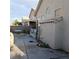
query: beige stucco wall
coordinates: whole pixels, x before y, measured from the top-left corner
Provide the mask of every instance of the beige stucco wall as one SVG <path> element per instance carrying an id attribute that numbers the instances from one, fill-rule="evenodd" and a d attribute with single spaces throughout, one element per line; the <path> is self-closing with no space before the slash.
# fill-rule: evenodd
<path id="1" fill-rule="evenodd" d="M 69 51 L 69 2 L 68 4 L 69 1 L 68 0 L 64 0 L 63 2 L 64 6 L 63 4 L 64 10 L 64 34 L 63 45 L 63 49 L 67 51 Z"/>
<path id="2" fill-rule="evenodd" d="M 44 43 L 49 44 L 50 47 L 55 48 L 55 39 L 54 41 L 55 37 L 55 34 L 54 36 L 55 32 L 55 24 L 51 23 L 48 23 L 44 24 L 40 24 L 40 41 L 41 39 Z"/>
<path id="3" fill-rule="evenodd" d="M 31 9 L 31 11 L 29 17 L 32 21 L 34 18 L 34 13 L 35 13 L 34 9 Z"/>
<path id="4" fill-rule="evenodd" d="M 43 24 L 40 26 L 42 31 L 41 37 L 42 35 L 43 39 L 40 39 L 43 41 L 47 43 L 53 48 L 60 48 L 66 51 L 68 51 L 69 47 L 69 26 L 68 28 L 69 24 L 68 21 L 69 23 L 69 18 L 68 20 L 69 16 L 68 11 L 69 11 L 68 7 L 69 5 L 68 4 L 68 0 L 43 0 L 41 5 L 38 11 L 36 16 L 38 19 L 39 20 L 44 20 L 48 19 L 55 18 L 55 10 L 56 12 L 56 17 L 63 16 L 63 21 L 59 23 L 53 24 Z M 56 10 L 60 8 L 62 10 L 62 14 L 60 13 L 61 11 L 60 10 L 56 11 Z"/>
<path id="5" fill-rule="evenodd" d="M 64 35 L 64 30 L 63 21 L 59 22 L 58 21 L 55 25 L 55 35 L 54 33 L 55 37 L 55 48 L 58 49 L 62 49 L 63 45 L 62 47 L 63 43 Z"/>
<path id="6" fill-rule="evenodd" d="M 43 0 L 39 10 L 38 11 L 37 16 L 38 18 L 43 20 L 44 18 L 44 20 L 47 19 L 54 18 L 55 16 L 55 11 L 56 9 L 61 8 L 63 9 L 63 3 L 62 5 L 63 1 L 61 0 Z"/>

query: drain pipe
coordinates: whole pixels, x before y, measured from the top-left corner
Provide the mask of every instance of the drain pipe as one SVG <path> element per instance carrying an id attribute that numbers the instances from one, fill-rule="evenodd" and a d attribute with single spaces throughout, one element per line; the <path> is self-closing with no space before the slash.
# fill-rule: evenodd
<path id="1" fill-rule="evenodd" d="M 38 20 L 36 20 L 36 39 L 38 42 Z"/>

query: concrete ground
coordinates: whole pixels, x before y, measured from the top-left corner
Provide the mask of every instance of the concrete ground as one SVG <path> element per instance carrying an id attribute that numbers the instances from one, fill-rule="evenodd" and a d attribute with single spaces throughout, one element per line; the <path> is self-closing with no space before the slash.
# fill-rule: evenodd
<path id="1" fill-rule="evenodd" d="M 22 34 L 14 34 L 15 38 L 15 43 L 13 48 L 11 48 L 10 55 L 10 59 L 69 59 L 68 54 L 62 51 L 50 49 L 51 48 L 43 48 L 36 46 L 37 44 L 36 40 L 29 36 L 30 35 Z M 30 43 L 30 41 L 31 41 L 31 42 Z"/>

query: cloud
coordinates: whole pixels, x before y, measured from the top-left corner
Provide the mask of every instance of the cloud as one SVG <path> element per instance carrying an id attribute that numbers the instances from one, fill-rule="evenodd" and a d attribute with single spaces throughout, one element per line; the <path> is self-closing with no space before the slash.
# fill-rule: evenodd
<path id="1" fill-rule="evenodd" d="M 10 0 L 10 18 L 19 18 L 23 16 L 28 16 L 30 12 L 31 8 L 36 8 L 36 6 L 38 2 L 38 0 Z"/>

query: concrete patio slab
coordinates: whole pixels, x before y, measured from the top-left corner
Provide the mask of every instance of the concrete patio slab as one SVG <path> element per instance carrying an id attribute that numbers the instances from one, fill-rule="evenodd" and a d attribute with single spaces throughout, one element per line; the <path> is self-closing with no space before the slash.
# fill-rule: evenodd
<path id="1" fill-rule="evenodd" d="M 54 50 L 50 48 L 46 48 L 38 47 L 37 44 L 38 42 L 34 39 L 28 35 L 26 34 L 14 34 L 15 38 L 15 44 L 13 48 L 12 47 L 10 54 L 11 52 L 10 59 L 69 59 L 68 53 L 67 55 L 65 52 L 62 52 L 58 50 Z"/>

